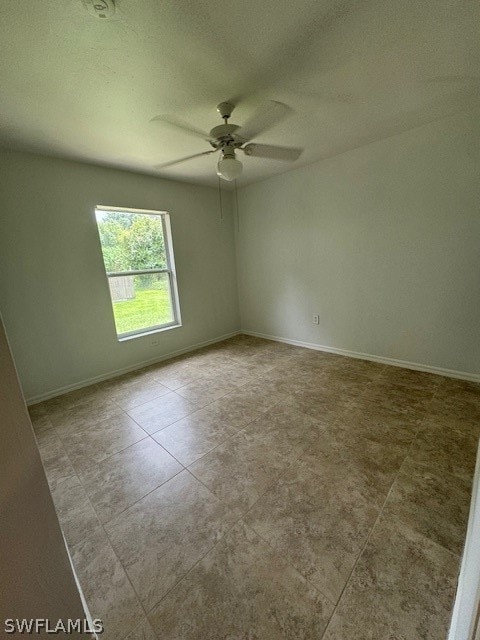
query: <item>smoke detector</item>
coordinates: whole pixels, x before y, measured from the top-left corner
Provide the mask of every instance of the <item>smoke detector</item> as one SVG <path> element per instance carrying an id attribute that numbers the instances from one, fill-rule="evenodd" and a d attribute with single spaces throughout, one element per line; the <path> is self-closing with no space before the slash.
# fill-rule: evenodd
<path id="1" fill-rule="evenodd" d="M 114 0 L 82 0 L 84 7 L 92 14 L 99 18 L 105 19 L 109 18 L 113 16 L 115 12 L 115 7 Z"/>

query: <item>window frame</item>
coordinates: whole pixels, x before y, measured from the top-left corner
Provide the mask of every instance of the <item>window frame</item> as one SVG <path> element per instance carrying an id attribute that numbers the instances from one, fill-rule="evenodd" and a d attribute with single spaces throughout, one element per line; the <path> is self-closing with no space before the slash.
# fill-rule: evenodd
<path id="1" fill-rule="evenodd" d="M 173 242 L 169 212 L 163 211 L 103 205 L 96 205 L 94 212 L 106 280 L 117 339 L 119 342 L 160 332 L 182 326 L 173 246 Z M 167 266 L 163 269 L 152 269 L 108 272 L 106 268 L 98 223 L 96 216 L 97 211 L 151 215 L 160 216 L 162 223 L 162 228 Z M 171 322 L 122 333 L 118 333 L 115 320 L 115 315 L 109 283 L 110 278 L 150 274 L 160 274 L 167 273 L 169 283 L 170 299 L 173 317 Z"/>

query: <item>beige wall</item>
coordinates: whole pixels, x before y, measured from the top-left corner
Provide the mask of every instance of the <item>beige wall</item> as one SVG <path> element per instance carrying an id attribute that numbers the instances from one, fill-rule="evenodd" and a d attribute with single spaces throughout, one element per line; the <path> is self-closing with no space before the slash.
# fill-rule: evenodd
<path id="1" fill-rule="evenodd" d="M 217 190 L 116 170 L 32 155 L 3 152 L 0 159 L 0 304 L 25 395 L 30 398 L 143 362 L 236 331 L 239 324 L 232 217 L 227 193 L 224 201 L 227 207 L 224 220 L 220 220 Z M 163 210 L 170 212 L 183 327 L 123 342 L 117 341 L 93 209 L 97 204 Z"/>
<path id="2" fill-rule="evenodd" d="M 58 619 L 84 619 L 84 613 L 42 465 L 31 425 L 9 350 L 2 322 L 0 317 L 0 565 L 0 636 L 3 637 L 4 621 L 8 618 L 49 618 L 54 625 Z"/>
<path id="3" fill-rule="evenodd" d="M 237 263 L 242 329 L 300 341 L 470 373 L 480 374 L 480 122 L 479 113 L 447 118 L 239 190 L 241 229 L 237 237 Z M 320 314 L 320 326 L 312 324 L 312 314 Z"/>
<path id="4" fill-rule="evenodd" d="M 480 373 L 480 154 L 478 113 L 447 118 L 239 190 L 241 233 L 234 231 L 230 196 L 226 194 L 227 211 L 223 222 L 219 220 L 218 193 L 213 189 L 109 169 L 19 153 L 4 153 L 0 159 L 0 303 L 25 393 L 28 399 L 114 372 L 238 330 L 237 276 L 242 329 L 304 342 L 475 374 Z M 93 211 L 96 204 L 169 210 L 171 216 L 183 327 L 121 343 L 116 337 Z M 312 325 L 312 314 L 320 314 L 320 326 Z"/>

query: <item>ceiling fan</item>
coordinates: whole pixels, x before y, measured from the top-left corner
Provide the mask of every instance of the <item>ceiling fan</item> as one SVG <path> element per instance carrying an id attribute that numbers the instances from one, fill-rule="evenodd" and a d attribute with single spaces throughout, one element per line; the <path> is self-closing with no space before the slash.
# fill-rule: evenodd
<path id="1" fill-rule="evenodd" d="M 220 152 L 221 157 L 217 165 L 217 175 L 224 180 L 232 181 L 241 175 L 243 166 L 236 156 L 236 151 L 242 151 L 247 156 L 286 161 L 296 161 L 304 149 L 298 148 L 258 144 L 250 141 L 288 116 L 292 113 L 292 109 L 283 103 L 275 101 L 268 101 L 266 105 L 256 111 L 243 127 L 228 122 L 235 105 L 229 102 L 221 102 L 216 109 L 225 123 L 213 128 L 208 134 L 193 127 L 174 116 L 160 115 L 153 118 L 151 122 L 160 122 L 201 138 L 209 143 L 213 149 L 182 158 L 174 161 L 156 165 L 158 169 L 172 166 L 194 158 Z"/>

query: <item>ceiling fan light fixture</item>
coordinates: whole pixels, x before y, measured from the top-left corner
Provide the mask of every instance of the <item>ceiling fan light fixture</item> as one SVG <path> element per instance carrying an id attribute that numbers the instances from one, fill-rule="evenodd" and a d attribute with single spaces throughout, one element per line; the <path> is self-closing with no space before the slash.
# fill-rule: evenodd
<path id="1" fill-rule="evenodd" d="M 282 103 L 275 101 L 270 101 L 260 109 L 256 111 L 243 127 L 228 123 L 235 105 L 229 102 L 224 102 L 218 105 L 217 110 L 225 122 L 215 127 L 208 133 L 191 126 L 174 115 L 159 115 L 152 118 L 151 122 L 160 122 L 208 142 L 212 149 L 154 166 L 159 169 L 175 166 L 180 163 L 202 156 L 220 152 L 221 157 L 217 165 L 217 176 L 227 181 L 234 181 L 242 174 L 243 165 L 236 157 L 236 151 L 240 150 L 247 156 L 282 161 L 296 162 L 304 149 L 262 144 L 250 141 L 269 129 L 292 113 L 292 109 Z M 95 2 L 98 0 L 82 0 L 86 2 Z M 112 2 L 115 0 L 104 0 L 104 2 Z"/>
<path id="2" fill-rule="evenodd" d="M 241 175 L 243 168 L 242 163 L 234 156 L 229 155 L 221 158 L 217 165 L 217 175 L 225 180 L 230 181 L 234 180 Z"/>

